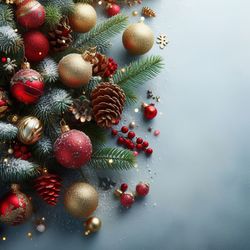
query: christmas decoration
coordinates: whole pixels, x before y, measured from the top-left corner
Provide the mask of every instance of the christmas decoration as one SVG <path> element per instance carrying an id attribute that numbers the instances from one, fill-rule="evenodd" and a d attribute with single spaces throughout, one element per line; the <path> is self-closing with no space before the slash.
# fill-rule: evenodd
<path id="1" fill-rule="evenodd" d="M 114 187 L 116 184 L 113 180 L 108 177 L 102 177 L 104 178 L 99 177 L 98 180 L 99 178 L 99 187 L 103 189 L 102 190 L 106 191 Z"/>
<path id="2" fill-rule="evenodd" d="M 36 220 L 35 225 L 36 230 L 40 233 L 44 233 L 46 230 L 45 218 L 44 217 L 40 219 L 38 219 Z"/>
<path id="3" fill-rule="evenodd" d="M 34 187 L 43 200 L 49 204 L 50 205 L 55 206 L 57 203 L 60 191 L 61 185 L 61 180 L 59 176 L 57 175 L 48 173 L 48 171 L 46 168 L 42 170 L 42 175 L 39 177 L 35 179 L 35 183 Z"/>
<path id="4" fill-rule="evenodd" d="M 24 222 L 31 216 L 32 212 L 32 205 L 30 200 L 25 194 L 21 192 L 19 186 L 15 184 L 14 186 L 14 183 L 11 187 L 11 191 L 1 198 L 0 203 L 0 222 L 3 223 L 10 225 L 18 225 L 23 223 Z"/>
<path id="5" fill-rule="evenodd" d="M 122 193 L 120 197 L 120 202 L 123 207 L 128 208 L 132 206 L 135 200 L 133 194 L 129 193 Z"/>
<path id="6" fill-rule="evenodd" d="M 74 183 L 66 190 L 64 198 L 64 204 L 67 211 L 72 215 L 79 218 L 86 218 L 90 216 L 96 209 L 98 205 L 98 194 L 94 187 L 89 184 L 82 182 L 78 182 Z"/>
<path id="7" fill-rule="evenodd" d="M 128 188 L 128 184 L 126 183 L 122 183 L 120 187 L 120 188 L 122 192 L 126 192 Z"/>
<path id="8" fill-rule="evenodd" d="M 39 31 L 30 31 L 25 33 L 23 38 L 25 51 L 25 57 L 26 57 L 28 61 L 34 62 L 38 62 L 42 60 L 48 55 L 49 49 L 49 43 L 48 39 L 44 34 Z"/>
<path id="9" fill-rule="evenodd" d="M 109 58 L 106 56 L 102 54 L 98 53 L 96 53 L 96 62 L 93 66 L 93 74 L 94 76 L 109 77 L 113 75 L 116 71 L 118 67 L 117 63 L 115 62 L 113 58 Z"/>
<path id="10" fill-rule="evenodd" d="M 16 67 L 17 67 L 15 58 L 14 60 L 9 59 L 11 58 L 6 58 L 6 61 L 4 61 L 4 65 L 3 66 L 4 70 L 11 74 L 12 73 L 14 72 Z"/>
<path id="11" fill-rule="evenodd" d="M 142 22 L 132 24 L 124 31 L 123 36 L 122 38 L 124 47 L 125 47 L 130 54 L 137 55 L 141 55 L 146 53 L 153 47 L 154 41 L 154 36 L 152 30 L 147 25 Z"/>
<path id="12" fill-rule="evenodd" d="M 148 7 L 143 7 L 142 10 L 142 15 L 143 15 L 147 17 L 156 17 L 156 12 L 152 9 Z"/>
<path id="13" fill-rule="evenodd" d="M 164 34 L 160 34 L 157 38 L 157 44 L 159 44 L 160 49 L 164 49 L 167 45 L 169 42 L 166 35 Z"/>
<path id="14" fill-rule="evenodd" d="M 90 5 L 88 4 L 80 3 L 76 3 L 74 7 L 73 13 L 69 16 L 70 25 L 75 32 L 85 33 L 91 30 L 96 24 L 96 20 L 97 18 L 95 9 Z"/>
<path id="15" fill-rule="evenodd" d="M 90 140 L 88 136 L 84 133 L 78 130 L 70 130 L 68 126 L 64 124 L 62 127 L 62 135 L 55 141 L 54 146 L 54 154 L 57 161 L 63 166 L 67 168 L 71 168 L 75 169 L 79 168 L 83 166 L 90 160 L 92 152 L 92 145 Z"/>
<path id="16" fill-rule="evenodd" d="M 19 142 L 14 142 L 16 143 L 13 143 L 12 147 L 7 151 L 9 152 L 10 150 L 10 152 L 15 158 L 19 158 L 23 160 L 27 160 L 32 157 L 32 155 L 27 146 Z"/>
<path id="17" fill-rule="evenodd" d="M 126 97 L 122 89 L 117 85 L 106 82 L 100 84 L 95 88 L 91 94 L 91 98 L 93 109 L 93 115 L 95 119 L 95 120 L 99 126 L 105 128 L 109 128 L 116 123 L 116 121 L 121 119 L 121 116 L 125 102 Z"/>
<path id="18" fill-rule="evenodd" d="M 85 229 L 85 234 L 86 236 L 90 234 L 94 233 L 100 230 L 102 224 L 101 220 L 97 217 L 91 217 L 84 223 Z"/>
<path id="19" fill-rule="evenodd" d="M 142 183 L 137 184 L 136 187 L 136 192 L 137 196 L 142 196 L 142 197 L 146 196 L 149 192 L 150 186 L 149 188 L 149 184 L 141 182 Z"/>
<path id="20" fill-rule="evenodd" d="M 11 103 L 7 95 L 7 93 L 4 89 L 0 88 L 0 118 L 4 117 L 6 113 L 10 108 Z"/>
<path id="21" fill-rule="evenodd" d="M 92 76 L 92 64 L 84 59 L 85 55 L 75 54 L 77 53 L 71 53 L 73 54 L 69 54 L 61 59 L 58 66 L 59 73 L 61 80 L 63 83 L 65 85 L 72 88 L 78 88 L 87 84 Z"/>
<path id="22" fill-rule="evenodd" d="M 155 106 L 155 105 L 152 104 L 148 105 L 144 103 L 143 105 L 144 111 L 144 117 L 149 120 L 151 120 L 155 118 L 156 117 L 158 112 Z"/>
<path id="23" fill-rule="evenodd" d="M 21 70 L 20 70 L 12 77 L 11 82 L 11 92 L 12 94 L 17 100 L 26 104 L 31 104 L 37 102 L 40 97 L 43 93 L 44 89 L 44 84 L 42 76 L 36 71 L 32 69 L 30 69 L 30 65 L 28 63 L 24 63 Z"/>
<path id="24" fill-rule="evenodd" d="M 72 30 L 70 26 L 69 27 L 69 22 L 67 18 L 65 18 L 61 20 L 61 21 L 57 26 L 56 28 L 52 30 L 48 33 L 50 45 L 52 50 L 56 52 L 65 50 L 66 49 L 71 45 L 73 40 L 72 37 Z"/>
<path id="25" fill-rule="evenodd" d="M 109 17 L 115 16 L 116 15 L 120 13 L 120 6 L 116 4 L 112 3 L 114 4 L 108 4 L 106 8 L 106 12 Z"/>

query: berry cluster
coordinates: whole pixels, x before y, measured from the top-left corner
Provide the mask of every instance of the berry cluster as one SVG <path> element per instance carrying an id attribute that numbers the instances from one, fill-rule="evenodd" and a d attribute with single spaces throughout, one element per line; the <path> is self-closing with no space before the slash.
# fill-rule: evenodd
<path id="1" fill-rule="evenodd" d="M 114 59 L 112 58 L 108 58 L 108 64 L 104 73 L 104 77 L 111 77 L 116 71 L 118 67 L 118 66 Z"/>
<path id="2" fill-rule="evenodd" d="M 123 126 L 120 131 L 114 129 L 113 128 L 111 132 L 112 136 L 118 136 L 117 142 L 119 145 L 123 145 L 126 148 L 133 151 L 136 156 L 140 153 L 138 152 L 145 152 L 148 156 L 152 154 L 153 153 L 153 149 L 149 147 L 149 145 L 148 141 L 144 140 L 141 138 L 136 136 L 135 132 L 130 130 L 129 129 L 127 126 Z"/>
<path id="3" fill-rule="evenodd" d="M 27 160 L 31 158 L 32 156 L 31 152 L 29 152 L 29 150 L 28 146 L 24 145 L 20 143 L 14 143 L 16 144 L 12 145 L 12 151 L 13 155 L 15 158 L 19 158 L 23 160 Z"/>

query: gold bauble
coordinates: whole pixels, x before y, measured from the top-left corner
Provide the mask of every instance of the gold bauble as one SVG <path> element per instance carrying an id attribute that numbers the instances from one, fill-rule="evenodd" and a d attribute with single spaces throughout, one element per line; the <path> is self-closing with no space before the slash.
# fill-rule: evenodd
<path id="1" fill-rule="evenodd" d="M 142 22 L 138 23 L 132 24 L 124 31 L 122 39 L 124 47 L 125 47 L 130 54 L 137 55 L 141 55 L 146 53 L 153 47 L 154 41 L 154 35 L 150 27 L 145 24 Z"/>
<path id="2" fill-rule="evenodd" d="M 77 182 L 73 184 L 66 190 L 66 192 L 64 196 L 64 204 L 67 211 L 72 215 L 79 218 L 86 218 L 90 216 L 96 209 L 98 205 L 98 198 L 99 200 L 98 194 L 94 187 L 87 183 L 81 182 Z"/>
<path id="3" fill-rule="evenodd" d="M 101 220 L 97 217 L 91 217 L 84 223 L 85 229 L 85 234 L 86 236 L 92 233 L 96 232 L 100 230 L 102 224 Z"/>
<path id="4" fill-rule="evenodd" d="M 33 116 L 26 116 L 18 120 L 17 124 L 18 132 L 17 136 L 20 142 L 24 143 L 22 144 L 30 145 L 36 143 L 41 137 L 43 130 L 43 125 L 41 121 L 37 118 Z"/>
<path id="5" fill-rule="evenodd" d="M 77 88 L 82 86 L 88 84 L 88 83 L 92 76 L 92 67 L 91 63 L 83 59 L 83 57 L 81 54 L 71 53 L 61 59 L 59 63 L 58 67 L 60 78 L 64 85 L 65 85 L 72 88 Z"/>
<path id="6" fill-rule="evenodd" d="M 74 7 L 73 13 L 69 16 L 70 25 L 73 30 L 73 31 L 83 33 L 85 33 L 91 30 L 96 24 L 97 15 L 95 10 L 91 5 L 82 3 L 76 3 Z"/>

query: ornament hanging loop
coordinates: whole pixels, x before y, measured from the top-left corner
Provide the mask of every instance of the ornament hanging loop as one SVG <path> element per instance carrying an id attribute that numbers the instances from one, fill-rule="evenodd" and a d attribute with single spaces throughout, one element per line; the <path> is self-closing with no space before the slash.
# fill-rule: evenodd
<path id="1" fill-rule="evenodd" d="M 67 125 L 65 120 L 63 118 L 60 122 L 61 130 L 62 133 L 68 132 L 70 129 L 68 125 Z"/>
<path id="2" fill-rule="evenodd" d="M 97 48 L 98 47 L 91 47 L 93 48 L 89 48 L 89 50 L 87 50 L 83 53 L 82 58 L 86 61 L 87 61 L 92 64 L 94 64 L 98 63 L 98 59 L 96 58 Z"/>

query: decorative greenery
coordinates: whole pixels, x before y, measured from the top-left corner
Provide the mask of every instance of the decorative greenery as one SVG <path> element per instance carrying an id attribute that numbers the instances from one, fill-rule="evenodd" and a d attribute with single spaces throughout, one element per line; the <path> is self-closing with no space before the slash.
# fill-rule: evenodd
<path id="1" fill-rule="evenodd" d="M 0 4 L 0 26 L 8 26 L 6 25 L 13 27 L 15 26 L 14 17 L 13 11 L 12 10 L 9 6 L 4 4 Z"/>
<path id="2" fill-rule="evenodd" d="M 59 76 L 58 71 L 58 67 L 56 63 L 53 59 L 49 58 L 45 58 L 44 60 L 40 62 L 37 68 L 40 73 L 43 77 L 45 82 L 52 83 L 56 82 L 58 80 Z"/>
<path id="3" fill-rule="evenodd" d="M 90 166 L 96 168 L 106 169 L 119 170 L 126 170 L 135 167 L 136 158 L 135 157 L 132 151 L 126 150 L 127 149 L 111 148 L 102 148 L 93 153 L 92 157 L 89 163 Z"/>
<path id="4" fill-rule="evenodd" d="M 3 141 L 9 141 L 15 139 L 17 135 L 18 129 L 13 125 L 8 123 L 0 122 L 0 140 Z"/>
<path id="5" fill-rule="evenodd" d="M 137 100 L 136 93 L 138 87 L 143 84 L 147 81 L 155 77 L 160 71 L 163 67 L 163 59 L 159 56 L 150 56 L 150 57 L 136 61 L 132 62 L 129 66 L 125 67 L 125 72 L 117 71 L 113 78 L 114 82 L 115 83 L 119 85 L 124 91 L 126 95 L 126 100 L 128 103 L 132 103 L 136 101 Z"/>
<path id="6" fill-rule="evenodd" d="M 45 24 L 51 29 L 53 29 L 57 26 L 60 21 L 62 17 L 62 13 L 60 12 L 60 8 L 58 8 L 58 6 L 50 4 L 49 4 L 45 6 L 46 16 L 46 20 Z"/>
<path id="7" fill-rule="evenodd" d="M 47 137 L 44 137 L 41 139 L 32 147 L 34 155 L 40 160 L 43 161 L 51 159 L 53 156 L 53 145 L 51 140 Z"/>

